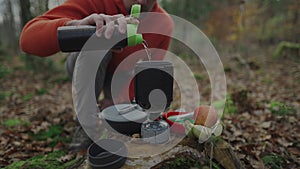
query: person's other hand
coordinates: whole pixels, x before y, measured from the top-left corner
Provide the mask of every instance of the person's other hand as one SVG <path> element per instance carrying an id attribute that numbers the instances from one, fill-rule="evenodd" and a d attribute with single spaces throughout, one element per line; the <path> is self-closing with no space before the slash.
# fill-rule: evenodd
<path id="1" fill-rule="evenodd" d="M 128 23 L 133 23 L 138 24 L 139 22 L 138 20 L 132 17 L 125 17 L 124 15 L 120 14 L 114 15 L 96 14 L 92 14 L 80 20 L 73 20 L 66 23 L 66 26 L 70 26 L 87 25 L 96 25 L 96 36 L 101 37 L 102 33 L 102 28 L 105 24 L 107 28 L 105 32 L 104 31 L 104 35 L 106 39 L 110 39 L 113 33 L 115 28 L 115 24 L 119 25 L 118 28 L 120 33 L 124 34 L 126 32 L 127 24 Z"/>
<path id="2" fill-rule="evenodd" d="M 109 99 L 105 98 L 103 99 L 99 102 L 99 106 L 101 111 L 110 106 L 114 105 L 114 103 L 112 99 Z"/>

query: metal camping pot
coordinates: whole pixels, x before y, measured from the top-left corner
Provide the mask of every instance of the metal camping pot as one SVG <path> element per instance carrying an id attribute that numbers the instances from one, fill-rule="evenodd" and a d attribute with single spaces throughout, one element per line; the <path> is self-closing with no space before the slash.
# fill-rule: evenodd
<path id="1" fill-rule="evenodd" d="M 118 132 L 122 134 L 130 135 L 138 133 L 142 132 L 141 131 L 141 126 L 143 122 L 147 120 L 147 114 L 141 110 L 142 109 L 137 106 L 139 105 L 131 104 L 117 104 L 119 105 L 114 105 L 106 108 L 101 112 L 101 116 L 103 120 L 104 120 L 109 124 L 111 128 Z"/>

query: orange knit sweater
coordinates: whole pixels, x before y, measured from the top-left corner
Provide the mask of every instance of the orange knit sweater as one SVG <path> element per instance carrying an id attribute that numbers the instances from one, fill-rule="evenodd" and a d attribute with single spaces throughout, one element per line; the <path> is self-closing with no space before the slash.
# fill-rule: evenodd
<path id="1" fill-rule="evenodd" d="M 121 14 L 125 15 L 129 15 L 128 11 L 126 10 L 122 0 L 66 0 L 64 3 L 50 10 L 44 14 L 33 19 L 24 26 L 20 39 L 20 47 L 24 52 L 43 57 L 52 55 L 60 51 L 57 38 L 57 28 L 65 25 L 69 21 L 75 19 L 82 19 L 94 13 L 100 14 L 101 13 L 109 15 Z M 149 32 L 161 32 L 166 35 L 171 35 L 173 28 L 173 23 L 168 14 L 156 3 L 151 12 L 157 12 L 161 14 L 160 17 L 146 17 L 142 19 L 140 24 L 143 30 L 149 30 Z M 143 34 L 144 38 L 147 42 L 150 48 L 157 48 L 167 50 L 170 42 L 170 37 L 159 34 Z M 143 49 L 143 45 L 136 45 L 138 46 L 124 48 L 121 53 L 114 53 L 111 61 L 109 65 L 108 71 L 112 73 L 116 68 L 126 57 L 139 50 Z M 152 53 L 154 61 L 163 59 L 165 52 L 154 52 Z M 136 63 L 129 63 L 120 69 L 127 70 L 132 70 L 135 64 Z M 133 91 L 132 88 L 130 94 Z"/>
<path id="2" fill-rule="evenodd" d="M 125 8 L 122 0 L 68 0 L 60 6 L 54 8 L 42 15 L 37 17 L 30 21 L 25 25 L 21 34 L 20 41 L 20 47 L 24 52 L 43 57 L 52 55 L 60 51 L 59 50 L 57 36 L 57 29 L 59 26 L 63 26 L 69 21 L 73 19 L 82 19 L 87 16 L 94 13 L 102 13 L 110 15 L 120 14 L 129 15 Z M 154 7 L 151 12 L 157 12 L 165 14 L 166 18 L 151 18 L 152 22 L 158 21 L 160 23 L 152 25 L 157 28 L 172 33 L 173 25 L 172 21 L 167 15 L 165 11 L 156 3 Z M 153 48 L 167 49 L 171 38 L 159 35 L 151 35 L 144 35 L 144 39 L 148 42 L 149 46 Z M 142 45 L 137 45 L 139 46 L 125 48 L 122 53 L 114 54 L 117 56 L 113 58 L 113 60 L 117 59 L 119 64 L 123 58 L 138 50 L 142 49 Z M 112 65 L 116 66 L 118 62 L 114 61 L 115 63 Z"/>

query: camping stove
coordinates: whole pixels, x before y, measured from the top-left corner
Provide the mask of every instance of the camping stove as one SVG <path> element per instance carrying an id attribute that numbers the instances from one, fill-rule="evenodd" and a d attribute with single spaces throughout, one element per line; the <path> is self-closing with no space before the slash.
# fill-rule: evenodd
<path id="1" fill-rule="evenodd" d="M 170 136 L 170 128 L 167 122 L 163 121 L 154 121 L 150 122 L 146 122 L 142 124 L 141 131 L 141 135 L 144 141 L 153 144 L 160 144 L 164 143 L 168 141 Z"/>
<path id="2" fill-rule="evenodd" d="M 167 142 L 169 139 L 170 133 L 170 129 L 169 124 L 162 120 L 157 120 L 163 112 L 165 112 L 169 107 L 173 99 L 173 66 L 170 62 L 162 61 L 144 61 L 136 64 L 135 70 L 135 82 L 134 80 L 135 88 L 135 100 L 138 105 L 148 114 L 148 120 L 142 124 L 141 129 L 141 135 L 144 141 L 154 144 L 159 144 Z"/>

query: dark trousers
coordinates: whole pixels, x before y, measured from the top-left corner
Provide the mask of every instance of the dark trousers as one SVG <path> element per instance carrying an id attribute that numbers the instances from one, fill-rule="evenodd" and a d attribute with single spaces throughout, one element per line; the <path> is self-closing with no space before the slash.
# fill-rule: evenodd
<path id="1" fill-rule="evenodd" d="M 112 96 L 111 95 L 110 86 L 112 75 L 107 74 L 107 68 L 110 61 L 112 57 L 112 52 L 108 52 L 103 59 L 100 64 L 97 71 L 95 82 L 95 90 L 96 100 L 98 100 L 102 90 L 104 93 L 104 97 L 110 99 L 111 99 Z M 72 79 L 76 61 L 79 54 L 79 52 L 73 52 L 68 55 L 65 63 L 65 67 L 69 78 Z"/>

